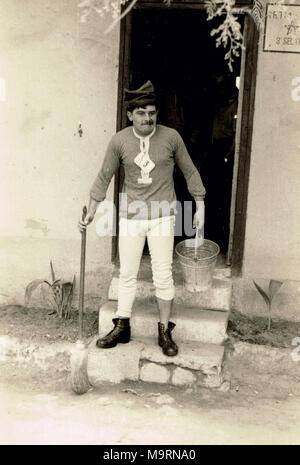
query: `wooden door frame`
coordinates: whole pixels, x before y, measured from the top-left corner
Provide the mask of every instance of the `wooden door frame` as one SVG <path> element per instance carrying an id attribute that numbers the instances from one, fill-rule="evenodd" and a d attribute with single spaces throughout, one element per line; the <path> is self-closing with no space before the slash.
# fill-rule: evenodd
<path id="1" fill-rule="evenodd" d="M 256 87 L 258 52 L 259 33 L 253 19 L 248 15 L 246 19 L 247 23 L 246 33 L 244 38 L 245 50 L 245 59 L 242 102 L 240 127 L 238 167 L 237 169 L 236 190 L 234 210 L 234 218 L 232 244 L 231 262 L 232 276 L 237 277 L 242 275 L 242 271 L 244 252 L 246 224 L 248 193 L 252 140 L 254 115 L 254 106 Z"/>
<path id="2" fill-rule="evenodd" d="M 231 262 L 232 276 L 240 276 L 242 272 L 246 224 L 246 218 L 250 163 L 251 148 L 253 127 L 254 105 L 258 51 L 258 32 L 252 19 L 248 14 L 245 19 L 247 26 L 244 39 L 245 49 L 243 93 L 241 106 L 240 121 L 239 155 L 236 184 L 236 194 L 235 198 L 231 256 Z M 117 132 L 127 125 L 127 119 L 126 110 L 123 103 L 123 96 L 124 88 L 130 87 L 130 56 L 132 21 L 132 13 L 128 13 L 121 22 L 120 29 L 119 70 L 118 91 Z M 173 0 L 170 8 L 161 0 L 139 0 L 135 8 L 152 9 L 182 8 L 187 9 L 204 9 L 204 2 L 200 0 Z M 113 236 L 112 247 L 112 262 L 118 261 L 117 245 L 118 231 L 119 196 L 125 176 L 122 167 L 115 176 L 114 193 L 114 201 L 116 208 L 116 223 L 117 236 Z M 252 0 L 237 0 L 237 6 L 251 5 Z"/>

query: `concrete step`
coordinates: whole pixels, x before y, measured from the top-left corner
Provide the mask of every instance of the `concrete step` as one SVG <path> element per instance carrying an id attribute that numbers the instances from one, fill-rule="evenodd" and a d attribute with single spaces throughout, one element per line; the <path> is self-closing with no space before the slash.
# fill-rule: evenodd
<path id="1" fill-rule="evenodd" d="M 232 287 L 232 283 L 230 279 L 215 277 L 212 281 L 212 287 L 206 290 L 199 292 L 189 292 L 179 280 L 175 284 L 175 303 L 180 304 L 187 304 L 191 306 L 196 306 L 203 309 L 217 309 L 220 311 L 229 311 L 231 305 Z M 154 296 L 155 290 L 153 283 L 147 279 L 140 279 L 137 283 L 137 292 L 136 294 L 137 298 L 150 297 Z M 114 276 L 111 282 L 108 296 L 109 300 L 118 300 L 118 277 Z"/>
<path id="2" fill-rule="evenodd" d="M 198 307 L 179 304 L 174 304 L 171 320 L 177 325 L 172 332 L 175 341 L 186 342 L 190 342 L 194 341 L 198 342 L 219 344 L 223 343 L 226 333 L 228 317 L 229 312 L 220 311 L 204 310 Z M 137 298 L 134 303 L 131 321 L 131 326 L 132 338 L 137 339 L 145 337 L 157 338 L 158 326 L 158 311 L 156 305 L 155 299 L 146 298 L 142 299 Z M 107 334 L 113 327 L 112 320 L 115 316 L 117 305 L 117 301 L 108 301 L 100 308 L 99 315 L 99 331 L 101 336 Z"/>
<path id="3" fill-rule="evenodd" d="M 157 338 L 134 338 L 127 344 L 119 344 L 111 349 L 98 349 L 94 343 L 90 348 L 88 359 L 88 376 L 93 386 L 100 386 L 104 382 L 118 383 L 125 380 L 152 382 L 177 385 L 179 386 L 196 385 L 213 388 L 220 387 L 223 381 L 222 370 L 222 364 L 224 353 L 224 347 L 215 344 L 191 343 L 180 343 L 178 356 L 168 357 L 163 354 L 161 349 L 157 344 Z"/>

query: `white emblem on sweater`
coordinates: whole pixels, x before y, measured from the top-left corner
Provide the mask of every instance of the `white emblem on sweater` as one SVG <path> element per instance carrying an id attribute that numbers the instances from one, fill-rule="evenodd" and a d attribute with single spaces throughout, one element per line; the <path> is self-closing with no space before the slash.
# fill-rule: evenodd
<path id="1" fill-rule="evenodd" d="M 135 157 L 134 161 L 141 170 L 141 177 L 137 179 L 139 184 L 148 184 L 152 183 L 152 178 L 149 177 L 149 173 L 153 170 L 155 166 L 154 162 L 150 158 L 149 153 L 150 139 L 155 131 L 155 127 L 151 134 L 145 137 L 139 136 L 136 132 L 134 128 L 133 129 L 134 134 L 140 141 L 140 148 L 141 152 Z"/>

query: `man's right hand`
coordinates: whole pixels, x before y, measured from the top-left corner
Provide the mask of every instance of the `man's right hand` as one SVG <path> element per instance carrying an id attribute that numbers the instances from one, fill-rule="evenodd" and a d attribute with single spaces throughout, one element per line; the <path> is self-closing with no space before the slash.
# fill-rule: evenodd
<path id="1" fill-rule="evenodd" d="M 93 221 L 95 213 L 88 211 L 86 215 L 84 220 L 80 219 L 78 222 L 78 228 L 80 232 L 84 232 L 82 231 L 86 230 L 87 226 Z"/>

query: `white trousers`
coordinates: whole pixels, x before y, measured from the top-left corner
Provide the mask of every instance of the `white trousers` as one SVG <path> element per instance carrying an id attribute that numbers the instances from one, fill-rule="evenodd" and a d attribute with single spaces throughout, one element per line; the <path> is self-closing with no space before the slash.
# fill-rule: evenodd
<path id="1" fill-rule="evenodd" d="M 119 240 L 120 273 L 118 291 L 118 302 L 117 317 L 130 318 L 132 312 L 132 308 L 136 293 L 138 271 L 146 239 L 147 238 L 151 261 L 152 271 L 156 297 L 166 300 L 172 300 L 175 294 L 172 270 L 174 235 L 175 216 L 170 216 L 148 220 L 130 220 L 123 218 L 120 219 Z"/>

